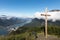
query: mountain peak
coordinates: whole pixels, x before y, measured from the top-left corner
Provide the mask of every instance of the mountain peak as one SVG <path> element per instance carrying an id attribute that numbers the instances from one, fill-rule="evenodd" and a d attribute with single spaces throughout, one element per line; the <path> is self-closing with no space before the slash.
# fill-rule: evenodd
<path id="1" fill-rule="evenodd" d="M 60 12 L 60 10 L 58 9 L 54 9 L 56 10 L 50 10 L 50 12 Z"/>

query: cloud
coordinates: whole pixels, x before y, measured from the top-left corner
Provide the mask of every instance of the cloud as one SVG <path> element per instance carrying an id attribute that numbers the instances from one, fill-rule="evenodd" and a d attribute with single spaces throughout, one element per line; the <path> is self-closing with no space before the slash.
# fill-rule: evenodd
<path id="1" fill-rule="evenodd" d="M 51 19 L 54 21 L 56 20 L 60 20 L 60 12 L 48 12 L 48 14 L 52 15 L 48 17 L 48 20 Z M 45 19 L 45 17 L 40 15 L 42 14 L 46 14 L 43 12 L 37 12 L 34 14 L 36 18 L 41 19 L 41 18 Z"/>

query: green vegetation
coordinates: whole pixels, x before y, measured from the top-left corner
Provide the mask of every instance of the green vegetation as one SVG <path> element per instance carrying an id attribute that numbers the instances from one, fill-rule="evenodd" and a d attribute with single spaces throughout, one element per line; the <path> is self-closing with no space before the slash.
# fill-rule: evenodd
<path id="1" fill-rule="evenodd" d="M 31 33 L 26 32 L 24 33 L 15 35 L 3 36 L 0 37 L 0 40 L 34 40 L 34 35 L 31 34 L 33 33 L 29 32 Z M 32 35 L 28 35 L 30 34 Z"/>
<path id="2" fill-rule="evenodd" d="M 59 37 L 60 37 L 60 27 L 58 26 L 50 26 L 52 27 L 48 27 L 48 34 L 55 35 Z"/>
<path id="3" fill-rule="evenodd" d="M 40 33 L 44 32 L 44 26 L 40 26 L 42 27 L 21 27 L 17 30 L 16 31 L 12 31 L 8 36 L 2 36 L 1 35 L 0 40 L 34 40 L 35 38 L 35 37 L 32 33 L 33 31 L 37 33 Z M 48 34 L 51 35 L 57 35 L 55 36 L 60 37 L 60 27 L 59 26 L 55 26 L 54 24 L 54 26 L 50 25 L 48 27 Z M 31 35 L 30 36 L 30 34 L 31 34 Z"/>

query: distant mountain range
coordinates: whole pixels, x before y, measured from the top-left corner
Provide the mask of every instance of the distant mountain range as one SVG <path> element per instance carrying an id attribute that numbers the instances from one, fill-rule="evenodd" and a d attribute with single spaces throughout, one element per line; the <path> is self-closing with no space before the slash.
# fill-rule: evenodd
<path id="1" fill-rule="evenodd" d="M 26 24 L 21 27 L 19 27 L 16 31 L 12 31 L 11 34 L 15 34 L 14 33 L 18 34 L 28 31 L 30 29 L 31 30 L 35 30 L 32 28 L 36 28 L 34 29 L 39 28 L 37 29 L 44 27 L 45 23 L 45 21 L 46 20 L 42 19 L 35 18 L 33 19 L 32 20 L 30 23 Z M 57 27 L 60 27 L 60 20 L 52 21 L 53 20 L 48 20 L 48 26 L 51 27 L 55 27 L 53 28 Z"/>
<path id="2" fill-rule="evenodd" d="M 30 18 L 23 18 L 11 17 L 3 15 L 4 16 L 0 16 L 0 35 L 2 33 L 3 34 L 7 32 L 8 30 L 11 31 L 9 30 L 15 30 L 16 29 L 16 30 L 20 27 L 39 27 L 44 25 L 45 21 L 44 19 L 32 18 L 34 19 Z M 55 25 L 60 26 L 60 20 L 57 20 L 53 22 L 52 20 L 48 20 L 48 25 Z M 4 30 L 5 30 L 5 31 L 4 32 Z M 14 28 L 15 28 L 15 29 L 14 29 Z"/>
<path id="3" fill-rule="evenodd" d="M 7 16 L 3 15 L 4 16 L 0 16 L 0 26 L 2 26 L 6 27 L 11 25 L 23 23 L 29 20 L 29 18 L 24 18 L 12 17 Z"/>
<path id="4" fill-rule="evenodd" d="M 1 16 L 0 17 L 0 35 L 2 33 L 3 34 L 12 30 L 14 29 L 12 28 L 16 28 L 16 29 L 23 26 L 24 25 L 30 22 L 31 22 L 31 18 L 22 18 L 14 17 L 3 15 Z"/>
<path id="5" fill-rule="evenodd" d="M 39 27 L 45 25 L 45 21 L 46 20 L 42 19 L 35 18 L 31 20 L 33 21 L 29 23 L 25 25 L 23 26 L 25 27 Z M 60 20 L 57 20 L 53 22 L 52 20 L 48 20 L 48 25 L 55 25 L 60 26 Z"/>

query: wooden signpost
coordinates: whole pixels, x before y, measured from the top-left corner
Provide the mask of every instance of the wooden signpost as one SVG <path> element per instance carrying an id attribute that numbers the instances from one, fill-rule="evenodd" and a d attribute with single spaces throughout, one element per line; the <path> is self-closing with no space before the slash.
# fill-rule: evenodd
<path id="1" fill-rule="evenodd" d="M 51 16 L 48 14 L 47 15 L 48 11 L 46 7 L 45 14 L 41 14 L 41 16 L 45 16 L 45 34 L 44 32 L 46 39 L 47 37 L 47 16 Z"/>

